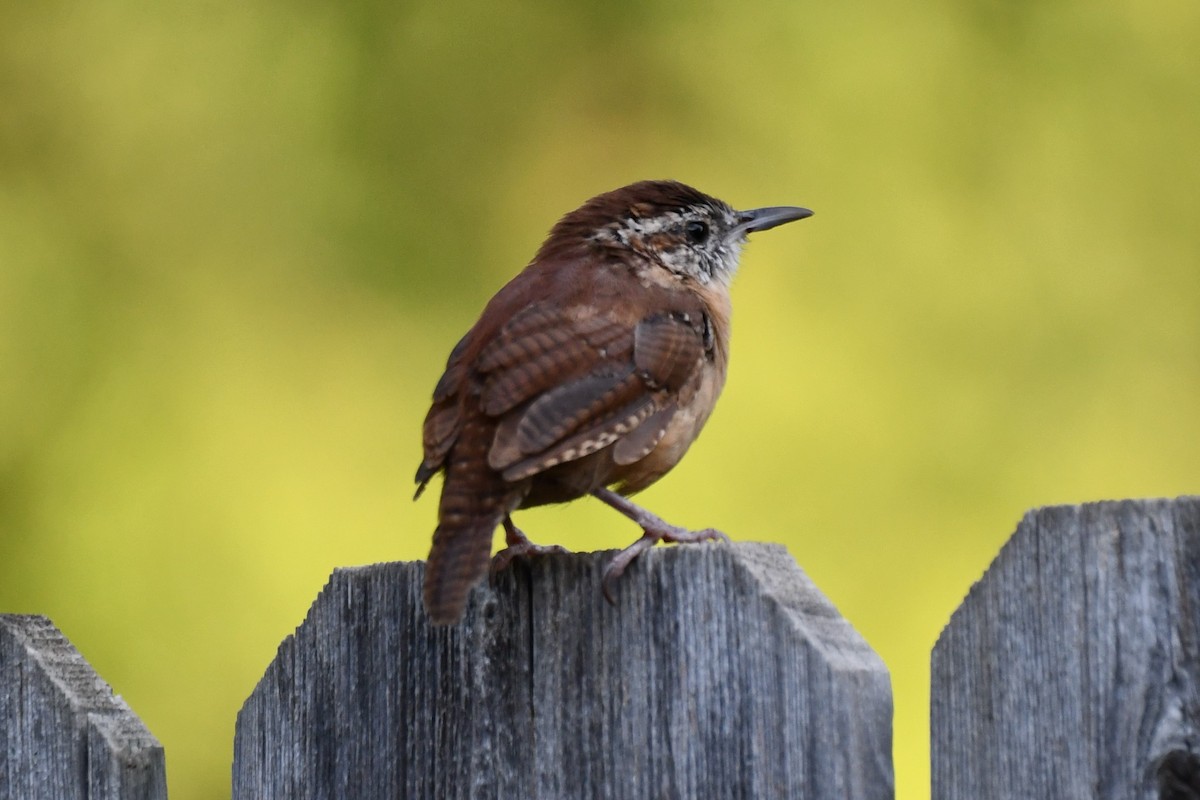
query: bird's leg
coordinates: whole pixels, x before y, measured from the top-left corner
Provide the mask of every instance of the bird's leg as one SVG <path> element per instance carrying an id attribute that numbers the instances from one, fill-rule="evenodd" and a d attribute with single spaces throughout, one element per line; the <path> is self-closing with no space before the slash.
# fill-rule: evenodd
<path id="1" fill-rule="evenodd" d="M 544 555 L 554 553 L 568 553 L 566 549 L 557 545 L 538 545 L 530 541 L 527 537 L 511 520 L 511 516 L 506 514 L 503 521 L 506 537 L 506 547 L 493 557 L 492 566 L 493 573 L 505 570 L 514 558 L 520 557 Z"/>
<path id="2" fill-rule="evenodd" d="M 652 547 L 658 542 L 686 543 L 712 540 L 729 541 L 729 537 L 722 532 L 712 528 L 694 531 L 671 525 L 659 517 L 635 504 L 626 498 L 606 488 L 599 488 L 592 491 L 592 495 L 624 514 L 640 526 L 644 532 L 643 536 L 615 556 L 606 568 L 602 580 L 602 587 L 605 598 L 615 605 L 611 588 L 629 565 L 644 551 Z"/>

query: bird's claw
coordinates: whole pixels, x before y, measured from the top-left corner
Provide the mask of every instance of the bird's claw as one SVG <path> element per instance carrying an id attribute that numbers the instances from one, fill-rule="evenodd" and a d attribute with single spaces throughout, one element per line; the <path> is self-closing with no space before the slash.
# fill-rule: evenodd
<path id="1" fill-rule="evenodd" d="M 671 526 L 661 529 L 647 530 L 642 537 L 615 555 L 604 570 L 601 587 L 603 595 L 610 605 L 617 605 L 612 591 L 616 582 L 632 562 L 644 551 L 651 548 L 659 541 L 674 543 L 691 543 L 707 541 L 730 542 L 729 536 L 715 529 L 690 530 Z"/>
<path id="2" fill-rule="evenodd" d="M 553 554 L 565 554 L 571 552 L 560 545 L 538 545 L 526 540 L 508 546 L 493 556 L 491 568 L 493 573 L 497 573 L 506 569 L 515 558 L 536 557 Z"/>
<path id="3" fill-rule="evenodd" d="M 534 557 L 552 554 L 564 554 L 569 552 L 566 548 L 556 545 L 538 545 L 532 542 L 528 538 L 512 521 L 510 516 L 506 515 L 503 521 L 503 525 L 506 535 L 506 548 L 496 554 L 493 558 L 491 568 L 493 575 L 506 569 L 513 559 L 520 557 Z"/>
<path id="4" fill-rule="evenodd" d="M 662 541 L 674 543 L 692 543 L 706 541 L 719 541 L 727 543 L 731 541 L 728 535 L 721 531 L 711 528 L 692 531 L 680 528 L 667 533 L 661 537 Z"/>

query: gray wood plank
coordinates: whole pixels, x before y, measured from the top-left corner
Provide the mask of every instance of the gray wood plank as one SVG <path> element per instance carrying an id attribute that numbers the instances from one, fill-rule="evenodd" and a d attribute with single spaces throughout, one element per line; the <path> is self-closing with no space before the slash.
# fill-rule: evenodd
<path id="1" fill-rule="evenodd" d="M 519 562 L 473 594 L 464 623 L 452 628 L 429 627 L 420 606 L 422 564 L 385 564 L 336 571 L 294 636 L 287 639 L 239 715 L 235 741 L 234 798 L 640 798 L 892 798 L 891 697 L 888 674 L 879 659 L 777 545 L 736 544 L 659 548 L 646 553 L 621 580 L 615 608 L 603 601 L 598 583 L 609 553 L 566 555 Z"/>
<path id="2" fill-rule="evenodd" d="M 1045 508 L 1030 512 L 952 618 L 935 647 L 932 660 L 932 779 L 934 800 L 989 797 L 1072 798 L 1200 798 L 1200 594 L 1200 497 L 1172 500 L 1125 501 Z"/>
<path id="3" fill-rule="evenodd" d="M 0 753 L 0 798 L 21 798 L 25 800 L 160 800 L 167 798 L 163 748 L 130 709 L 92 669 L 78 652 L 48 619 L 39 616 L 0 615 L 0 720 L 4 721 Z"/>

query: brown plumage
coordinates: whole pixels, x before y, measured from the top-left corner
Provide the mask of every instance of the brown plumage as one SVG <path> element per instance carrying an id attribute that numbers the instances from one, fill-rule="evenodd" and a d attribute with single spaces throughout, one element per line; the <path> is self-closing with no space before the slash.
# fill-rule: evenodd
<path id="1" fill-rule="evenodd" d="M 528 267 L 500 290 L 452 352 L 435 392 L 423 431 L 424 459 L 417 473 L 418 494 L 437 471 L 445 473 L 437 527 L 426 570 L 424 600 L 431 620 L 442 625 L 460 620 L 470 590 L 487 572 L 495 526 L 505 523 L 511 553 L 536 552 L 508 518 L 517 509 L 594 495 L 635 519 L 647 533 L 609 571 L 614 578 L 637 553 L 658 540 L 687 541 L 721 534 L 678 530 L 621 498 L 650 486 L 679 461 L 710 415 L 725 379 L 728 356 L 729 288 L 745 234 L 811 215 L 806 209 L 784 207 L 737 212 L 722 202 L 675 181 L 642 182 L 598 196 L 561 219 Z"/>

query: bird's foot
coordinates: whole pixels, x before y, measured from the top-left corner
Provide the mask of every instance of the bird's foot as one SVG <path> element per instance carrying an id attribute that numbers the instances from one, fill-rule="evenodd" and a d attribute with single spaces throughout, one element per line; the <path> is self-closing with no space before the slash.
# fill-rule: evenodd
<path id="1" fill-rule="evenodd" d="M 729 537 L 724 533 L 715 529 L 690 530 L 667 525 L 665 529 L 647 529 L 643 536 L 614 556 L 605 569 L 602 579 L 602 592 L 609 604 L 616 605 L 613 590 L 616 582 L 623 574 L 629 565 L 643 552 L 651 548 L 659 541 L 674 543 L 690 543 L 706 541 L 729 541 Z"/>
<path id="2" fill-rule="evenodd" d="M 569 551 L 559 545 L 538 545 L 529 540 L 527 536 L 513 524 L 510 517 L 506 516 L 503 522 L 506 534 L 506 547 L 493 557 L 491 569 L 494 574 L 507 568 L 513 559 L 520 557 L 543 556 L 541 555 L 568 553 Z"/>
<path id="3" fill-rule="evenodd" d="M 616 555 L 605 569 L 602 579 L 602 591 L 609 603 L 615 605 L 613 586 L 627 568 L 640 554 L 660 541 L 672 543 L 689 543 L 707 541 L 729 541 L 729 537 L 721 531 L 714 529 L 691 530 L 669 524 L 657 516 L 608 489 L 599 489 L 592 492 L 594 496 L 617 509 L 637 523 L 645 531 L 642 537 Z"/>

